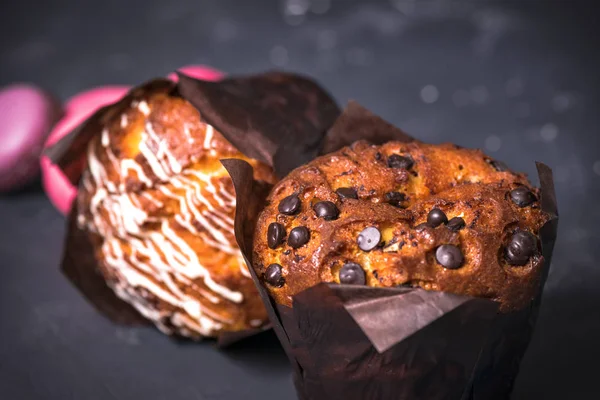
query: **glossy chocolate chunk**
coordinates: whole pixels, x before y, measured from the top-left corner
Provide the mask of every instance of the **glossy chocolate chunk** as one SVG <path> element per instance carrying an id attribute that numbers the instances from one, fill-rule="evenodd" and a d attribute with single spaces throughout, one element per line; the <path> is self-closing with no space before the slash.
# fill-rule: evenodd
<path id="1" fill-rule="evenodd" d="M 310 234 L 309 229 L 303 226 L 298 227 L 294 228 L 290 231 L 288 238 L 288 244 L 293 248 L 298 248 L 306 244 L 310 239 Z"/>
<path id="2" fill-rule="evenodd" d="M 343 284 L 347 284 L 364 285 L 366 282 L 365 272 L 359 264 L 351 262 L 348 262 L 341 267 L 339 274 L 339 281 Z"/>
<path id="3" fill-rule="evenodd" d="M 520 186 L 510 192 L 510 197 L 514 204 L 520 207 L 525 207 L 530 205 L 537 200 L 535 196 L 528 188 L 524 186 Z"/>
<path id="4" fill-rule="evenodd" d="M 411 169 L 414 164 L 414 163 L 413 159 L 409 156 L 403 156 L 396 154 L 394 154 L 388 157 L 388 165 L 390 168 L 407 169 Z"/>
<path id="5" fill-rule="evenodd" d="M 464 261 L 463 255 L 460 249 L 456 246 L 448 244 L 446 244 L 438 247 L 435 254 L 436 261 L 445 268 L 450 269 L 457 269 L 461 267 Z"/>
<path id="6" fill-rule="evenodd" d="M 519 266 L 525 265 L 529 260 L 537 251 L 537 238 L 532 234 L 528 232 L 519 230 L 513 234 L 506 248 L 505 254 L 507 262 L 512 265 Z"/>
<path id="7" fill-rule="evenodd" d="M 443 211 L 438 208 L 434 208 L 428 213 L 427 220 L 427 224 L 432 227 L 436 227 L 442 224 L 448 223 L 448 219 L 446 215 Z"/>
<path id="8" fill-rule="evenodd" d="M 282 274 L 282 266 L 278 264 L 272 264 L 267 267 L 264 276 L 265 281 L 269 284 L 276 287 L 280 287 L 284 285 L 284 280 Z"/>
<path id="9" fill-rule="evenodd" d="M 466 226 L 466 224 L 463 218 L 459 217 L 455 217 L 451 219 L 450 219 L 447 224 L 447 228 L 454 232 L 458 231 L 462 229 Z"/>
<path id="10" fill-rule="evenodd" d="M 274 249 L 280 245 L 284 240 L 286 233 L 285 228 L 282 224 L 274 222 L 269 225 L 267 235 L 267 240 L 269 248 Z"/>
<path id="11" fill-rule="evenodd" d="M 368 227 L 361 231 L 357 239 L 357 243 L 359 248 L 364 251 L 369 251 L 375 248 L 380 244 L 381 240 L 381 232 L 375 227 Z"/>
<path id="12" fill-rule="evenodd" d="M 335 191 L 341 199 L 349 198 L 350 199 L 358 199 L 358 195 L 356 189 L 349 187 L 342 187 L 344 188 L 339 188 Z"/>
<path id="13" fill-rule="evenodd" d="M 322 218 L 326 220 L 334 220 L 338 218 L 339 214 L 339 210 L 333 202 L 327 201 L 319 201 L 312 207 L 317 217 Z"/>
<path id="14" fill-rule="evenodd" d="M 293 215 L 297 214 L 300 210 L 301 206 L 301 202 L 297 194 L 292 195 L 288 196 L 281 200 L 278 207 L 279 212 L 286 215 Z"/>
<path id="15" fill-rule="evenodd" d="M 397 192 L 389 192 L 384 195 L 384 197 L 386 202 L 396 207 L 400 207 L 403 201 L 404 202 L 406 198 L 406 197 L 403 193 Z"/>

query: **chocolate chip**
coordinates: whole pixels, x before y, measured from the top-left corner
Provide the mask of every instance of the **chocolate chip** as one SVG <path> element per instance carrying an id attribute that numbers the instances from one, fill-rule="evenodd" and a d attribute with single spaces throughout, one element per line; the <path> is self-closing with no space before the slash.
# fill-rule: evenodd
<path id="1" fill-rule="evenodd" d="M 339 188 L 335 191 L 341 199 L 349 198 L 352 199 L 358 199 L 358 195 L 356 190 L 354 188 L 348 187 L 342 187 L 344 188 Z"/>
<path id="2" fill-rule="evenodd" d="M 452 231 L 456 232 L 462 229 L 466 226 L 466 224 L 463 218 L 459 217 L 455 217 L 451 219 L 448 222 L 446 227 Z"/>
<path id="3" fill-rule="evenodd" d="M 520 186 L 510 192 L 510 197 L 514 204 L 520 207 L 525 207 L 532 204 L 537 200 L 534 194 L 527 188 L 523 186 Z"/>
<path id="4" fill-rule="evenodd" d="M 339 210 L 333 202 L 327 201 L 318 201 L 313 207 L 314 212 L 317 216 L 326 220 L 334 220 L 338 218 L 339 214 Z"/>
<path id="5" fill-rule="evenodd" d="M 486 159 L 486 162 L 492 166 L 496 171 L 500 172 L 504 172 L 509 170 L 508 166 L 504 163 L 503 162 L 491 159 Z"/>
<path id="6" fill-rule="evenodd" d="M 505 250 L 505 256 L 509 264 L 519 266 L 525 265 L 529 260 L 537 251 L 537 240 L 535 236 L 528 232 L 519 230 L 513 234 Z"/>
<path id="7" fill-rule="evenodd" d="M 279 204 L 278 209 L 280 213 L 287 215 L 293 215 L 297 214 L 300 210 L 301 206 L 301 202 L 298 195 L 294 194 L 284 198 Z"/>
<path id="8" fill-rule="evenodd" d="M 266 270 L 264 276 L 265 281 L 271 285 L 277 287 L 281 287 L 284 283 L 284 279 L 282 275 L 282 266 L 278 264 L 274 263 L 269 265 Z"/>
<path id="9" fill-rule="evenodd" d="M 443 211 L 438 208 L 434 208 L 428 213 L 427 220 L 427 224 L 432 227 L 434 228 L 439 226 L 439 225 L 448 223 L 448 219 L 446 215 Z"/>
<path id="10" fill-rule="evenodd" d="M 310 237 L 310 233 L 307 228 L 303 226 L 298 227 L 294 228 L 290 231 L 287 242 L 292 248 L 298 248 L 304 245 L 309 241 Z"/>
<path id="11" fill-rule="evenodd" d="M 380 244 L 381 240 L 381 234 L 379 230 L 375 227 L 368 227 L 363 230 L 359 233 L 357 240 L 358 246 L 361 250 L 365 251 L 369 251 L 375 248 Z"/>
<path id="12" fill-rule="evenodd" d="M 375 159 L 378 161 L 380 161 L 382 158 L 382 154 L 379 152 L 378 151 L 375 155 Z"/>
<path id="13" fill-rule="evenodd" d="M 435 254 L 436 261 L 445 268 L 450 269 L 456 269 L 461 267 L 464 261 L 463 255 L 460 249 L 456 246 L 448 244 L 446 244 L 438 247 Z"/>
<path id="14" fill-rule="evenodd" d="M 281 223 L 272 222 L 268 227 L 267 238 L 268 248 L 274 249 L 283 243 L 286 232 L 285 233 L 285 228 Z"/>
<path id="15" fill-rule="evenodd" d="M 351 262 L 348 262 L 342 266 L 339 272 L 339 281 L 343 284 L 347 284 L 364 285 L 366 282 L 365 272 L 359 264 Z"/>
<path id="16" fill-rule="evenodd" d="M 397 192 L 387 192 L 389 193 L 385 193 L 384 197 L 387 203 L 394 206 L 399 207 L 400 207 L 402 202 L 405 201 L 406 197 L 403 193 Z"/>
<path id="17" fill-rule="evenodd" d="M 413 159 L 409 156 L 403 156 L 396 154 L 394 154 L 388 157 L 388 165 L 390 168 L 409 169 L 414 165 L 414 163 Z"/>

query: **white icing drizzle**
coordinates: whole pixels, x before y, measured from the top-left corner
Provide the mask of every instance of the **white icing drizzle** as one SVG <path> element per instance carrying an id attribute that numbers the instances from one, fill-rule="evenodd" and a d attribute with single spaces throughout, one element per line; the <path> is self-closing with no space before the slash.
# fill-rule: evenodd
<path id="1" fill-rule="evenodd" d="M 130 170 L 135 172 L 138 180 L 148 187 L 152 187 L 152 182 L 150 178 L 146 175 L 141 165 L 131 159 L 123 159 L 120 163 L 120 173 L 122 177 L 127 177 Z"/>
<path id="2" fill-rule="evenodd" d="M 162 207 L 163 207 L 164 203 L 163 203 L 159 200 L 155 198 L 149 193 L 145 191 L 141 193 L 141 197 L 143 197 L 150 202 L 155 206 L 159 208 Z"/>
<path id="3" fill-rule="evenodd" d="M 234 207 L 235 205 L 236 200 L 234 195 L 227 191 L 224 186 L 221 186 L 219 193 L 220 194 L 228 201 L 227 205 Z"/>
<path id="4" fill-rule="evenodd" d="M 184 134 L 188 139 L 189 142 L 192 143 L 194 142 L 194 138 L 192 137 L 190 129 L 190 125 L 188 123 L 184 123 L 183 126 L 183 130 Z"/>
<path id="5" fill-rule="evenodd" d="M 161 140 L 147 120 L 138 149 L 154 175 L 161 181 L 154 185 L 142 166 L 134 159 L 117 159 L 111 149 L 108 128 L 102 131 L 101 142 L 111 166 L 122 181 L 134 177 L 148 189 L 137 193 L 128 193 L 123 182 L 117 186 L 109 180 L 107 170 L 94 151 L 94 142 L 90 143 L 87 156 L 89 172 L 83 175 L 83 186 L 91 196 L 89 203 L 90 217 L 86 219 L 84 214 L 78 215 L 78 221 L 86 224 L 87 228 L 103 237 L 102 251 L 105 265 L 119 279 L 111 282 L 111 287 L 118 296 L 133 305 L 142 315 L 151 320 L 164 332 L 171 333 L 174 325 L 179 333 L 192 336 L 196 334 L 209 336 L 233 321 L 215 311 L 211 306 L 226 301 L 238 304 L 243 301 L 243 295 L 216 282 L 205 265 L 193 248 L 178 232 L 182 229 L 201 238 L 205 245 L 237 257 L 243 276 L 250 276 L 239 250 L 228 237 L 233 230 L 235 198 L 217 175 L 194 170 L 184 170 L 170 150 L 166 141 Z M 162 208 L 165 204 L 153 195 L 155 189 L 167 198 L 178 202 L 179 211 L 171 217 L 151 217 L 144 204 Z M 140 294 L 141 288 L 177 310 L 167 315 Z M 144 100 L 131 105 L 147 116 L 151 110 Z M 213 128 L 207 124 L 204 148 L 212 146 Z M 144 225 L 149 222 L 159 223 L 159 230 L 145 230 Z M 130 245 L 130 255 L 123 252 L 123 241 Z M 127 126 L 127 118 L 124 113 L 121 117 L 121 127 Z M 252 326 L 259 326 L 263 321 L 253 319 Z M 184 125 L 185 134 L 191 136 L 188 125 Z M 170 318 L 170 324 L 165 321 Z"/>
<path id="6" fill-rule="evenodd" d="M 137 105 L 137 109 L 145 116 L 149 116 L 151 111 L 149 106 L 146 101 L 141 100 Z"/>
<path id="7" fill-rule="evenodd" d="M 119 165 L 119 161 L 114 154 L 111 148 L 109 147 L 108 146 L 107 148 L 108 144 L 107 142 L 106 150 L 106 154 L 108 158 L 112 165 L 113 169 L 115 169 L 117 172 L 120 168 Z"/>
<path id="8" fill-rule="evenodd" d="M 152 171 L 159 179 L 163 181 L 167 181 L 169 177 L 154 152 L 149 148 L 147 143 L 150 139 L 147 133 L 143 131 L 141 141 L 139 145 L 139 149 L 141 153 L 144 157 L 148 163 Z"/>
<path id="9" fill-rule="evenodd" d="M 214 134 L 212 125 L 207 124 L 205 128 L 205 136 L 203 145 L 204 149 L 211 149 L 212 147 L 211 143 L 212 143 L 213 136 Z"/>
<path id="10" fill-rule="evenodd" d="M 101 137 L 101 143 L 103 147 L 108 147 L 109 143 L 110 143 L 109 138 L 109 131 L 107 127 L 106 127 L 102 130 Z"/>
<path id="11" fill-rule="evenodd" d="M 89 178 L 89 172 L 86 171 L 83 175 L 82 182 L 84 187 L 87 192 L 91 192 L 92 191 L 94 187 L 91 182 Z"/>
<path id="12" fill-rule="evenodd" d="M 192 280 L 188 280 L 182 277 L 181 281 L 187 286 L 192 288 L 197 291 L 204 297 L 214 304 L 218 304 L 221 302 L 221 298 L 202 288 L 196 285 Z"/>
<path id="13" fill-rule="evenodd" d="M 98 182 L 105 182 L 108 190 L 115 191 L 115 186 L 112 182 L 107 180 L 107 175 L 105 169 L 98 159 L 94 153 L 91 144 L 88 148 L 88 168 L 90 172 L 92 178 L 98 187 Z"/>

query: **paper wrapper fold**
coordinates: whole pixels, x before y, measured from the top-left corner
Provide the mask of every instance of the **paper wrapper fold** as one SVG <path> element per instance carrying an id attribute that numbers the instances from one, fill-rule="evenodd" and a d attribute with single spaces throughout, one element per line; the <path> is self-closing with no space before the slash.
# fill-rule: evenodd
<path id="1" fill-rule="evenodd" d="M 197 108 L 204 119 L 219 131 L 237 148 L 248 157 L 256 159 L 274 167 L 276 174 L 281 178 L 297 166 L 308 162 L 315 158 L 322 149 L 324 136 L 339 115 L 340 111 L 337 105 L 328 94 L 315 82 L 299 75 L 281 72 L 270 72 L 258 75 L 226 79 L 218 82 L 200 81 L 179 73 L 178 89 L 182 96 Z"/>
<path id="2" fill-rule="evenodd" d="M 90 140 L 102 132 L 102 127 L 108 119 L 120 114 L 133 103 L 155 93 L 167 93 L 184 98 L 197 108 L 202 118 L 217 129 L 220 133 L 245 155 L 275 167 L 280 174 L 315 157 L 322 147 L 325 134 L 341 112 L 334 100 L 313 80 L 294 74 L 275 71 L 257 75 L 227 78 L 216 82 L 208 82 L 197 80 L 180 73 L 178 84 L 166 79 L 156 79 L 134 88 L 120 101 L 101 108 L 78 127 L 44 152 L 59 167 L 73 184 L 78 184 L 85 164 L 85 156 Z M 69 218 L 61 269 L 67 277 L 99 312 L 114 322 L 127 325 L 138 325 L 146 322 L 133 307 L 118 298 L 107 285 L 100 273 L 86 233 L 78 228 L 74 217 L 76 210 L 74 205 Z M 218 339 L 219 345 L 224 346 L 260 332 L 265 329 L 250 329 L 244 331 L 222 333 Z M 293 148 L 293 154 L 287 158 Z"/>
<path id="3" fill-rule="evenodd" d="M 253 268 L 249 268 L 270 316 L 273 327 L 291 363 L 298 397 L 303 400 L 355 399 L 360 400 L 455 400 L 474 400 L 507 399 L 510 395 L 520 362 L 526 350 L 537 316 L 541 293 L 550 263 L 557 227 L 558 218 L 551 170 L 544 164 L 536 163 L 540 180 L 542 209 L 552 218 L 540 231 L 544 261 L 544 272 L 538 295 L 526 309 L 506 314 L 498 313 L 498 304 L 490 300 L 411 288 L 379 288 L 321 283 L 294 296 L 292 308 L 276 304 L 262 285 Z M 265 189 L 252 180 L 252 167 L 241 160 L 222 160 L 236 187 L 237 207 L 235 225 L 236 237 L 248 265 L 252 265 L 252 239 L 257 215 L 266 198 Z M 379 143 L 394 139 L 410 142 L 412 138 L 355 103 L 351 103 L 329 132 L 323 150 L 333 151 L 358 139 L 369 140 Z"/>

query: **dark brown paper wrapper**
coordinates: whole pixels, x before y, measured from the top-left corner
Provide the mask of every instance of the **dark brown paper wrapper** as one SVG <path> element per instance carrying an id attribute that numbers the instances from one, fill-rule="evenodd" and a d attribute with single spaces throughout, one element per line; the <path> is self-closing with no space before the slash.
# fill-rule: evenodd
<path id="1" fill-rule="evenodd" d="M 45 151 L 50 160 L 59 167 L 73 184 L 78 184 L 85 161 L 84 157 L 90 140 L 100 133 L 106 120 L 123 112 L 131 103 L 153 93 L 169 93 L 182 96 L 196 107 L 204 119 L 220 132 L 245 155 L 257 159 L 270 165 L 277 164 L 277 171 L 283 171 L 314 158 L 322 146 L 324 136 L 341 111 L 333 99 L 314 81 L 298 75 L 274 71 L 264 74 L 229 78 L 216 82 L 203 82 L 180 73 L 178 84 L 166 79 L 155 79 L 132 89 L 124 98 L 113 104 L 101 108 L 78 127 Z M 150 324 L 132 306 L 118 298 L 108 286 L 98 270 L 98 265 L 86 232 L 80 230 L 75 222 L 75 203 L 69 217 L 61 270 L 71 282 L 101 314 L 117 324 L 130 325 Z M 223 332 L 217 339 L 217 345 L 224 347 L 270 328 L 266 327 L 235 332 Z M 289 154 L 290 147 L 296 150 L 288 159 L 277 156 L 283 147 L 283 154 Z"/>
<path id="2" fill-rule="evenodd" d="M 354 101 L 350 101 L 344 111 L 334 123 L 328 132 L 323 145 L 322 154 L 330 153 L 359 140 L 367 140 L 372 143 L 379 145 L 390 141 L 411 142 L 415 139 L 400 129 L 394 126 L 380 117 L 372 113 Z"/>
<path id="3" fill-rule="evenodd" d="M 237 148 L 247 156 L 274 167 L 276 174 L 281 178 L 297 166 L 309 162 L 317 156 L 323 145 L 323 138 L 341 112 L 334 100 L 314 81 L 296 74 L 275 71 L 256 75 L 230 78 L 215 82 L 197 80 L 179 73 L 178 89 L 182 96 L 197 108 L 204 119 L 219 131 Z"/>
<path id="4" fill-rule="evenodd" d="M 551 170 L 544 164 L 536 163 L 541 186 L 541 206 L 552 217 L 540 232 L 544 262 L 544 271 L 538 294 L 528 307 L 516 312 L 502 314 L 498 312 L 498 304 L 490 300 L 411 288 L 379 288 L 321 283 L 294 296 L 292 308 L 276 304 L 262 285 L 252 267 L 250 271 L 268 311 L 274 329 L 291 363 L 298 397 L 303 400 L 355 399 L 360 400 L 398 399 L 415 400 L 483 400 L 506 399 L 510 396 L 520 363 L 531 337 L 540 304 L 541 293 L 550 264 L 557 228 L 558 217 Z M 222 160 L 236 187 L 237 205 L 235 227 L 236 238 L 248 265 L 252 265 L 252 238 L 257 216 L 266 198 L 264 188 L 252 180 L 252 166 L 240 160 Z M 359 139 L 371 140 L 369 125 L 373 124 L 373 142 L 380 143 L 394 138 L 409 142 L 412 138 L 355 103 L 351 103 L 331 129 L 323 148 L 332 151 Z"/>

